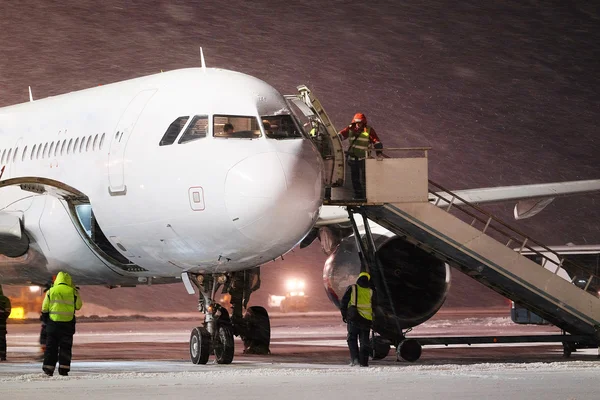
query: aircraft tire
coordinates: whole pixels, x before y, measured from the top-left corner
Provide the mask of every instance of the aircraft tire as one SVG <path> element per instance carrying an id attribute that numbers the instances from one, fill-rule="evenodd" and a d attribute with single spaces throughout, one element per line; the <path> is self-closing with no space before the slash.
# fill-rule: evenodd
<path id="1" fill-rule="evenodd" d="M 390 342 L 387 340 L 379 336 L 374 336 L 371 340 L 371 347 L 372 353 L 371 355 L 373 360 L 377 360 L 384 359 L 389 354 L 390 348 Z"/>
<path id="2" fill-rule="evenodd" d="M 397 356 L 398 361 L 404 360 L 410 362 L 417 361 L 420 357 L 422 352 L 422 348 L 418 341 L 413 339 L 405 339 L 398 345 L 396 350 Z"/>
<path id="3" fill-rule="evenodd" d="M 197 327 L 192 330 L 189 343 L 190 347 L 190 358 L 193 364 L 206 364 L 208 360 L 210 353 L 210 343 L 211 337 L 208 331 L 203 327 Z"/>
<path id="4" fill-rule="evenodd" d="M 270 338 L 271 337 L 270 322 L 268 314 L 265 308 L 258 306 L 249 307 L 244 317 L 244 321 L 245 331 L 242 337 L 244 344 L 244 353 L 249 354 L 269 354 Z"/>
<path id="5" fill-rule="evenodd" d="M 232 329 L 228 326 L 219 326 L 217 335 L 215 339 L 214 348 L 215 359 L 217 364 L 229 364 L 233 361 L 234 355 L 234 339 Z"/>
<path id="6" fill-rule="evenodd" d="M 564 358 L 568 358 L 570 357 L 572 352 L 577 350 L 574 344 L 572 343 L 567 342 L 563 342 L 563 356 Z"/>

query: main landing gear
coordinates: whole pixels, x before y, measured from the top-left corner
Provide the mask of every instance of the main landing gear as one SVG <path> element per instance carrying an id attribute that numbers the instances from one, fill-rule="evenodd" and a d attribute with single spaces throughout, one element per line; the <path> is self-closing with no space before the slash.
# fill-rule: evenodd
<path id="1" fill-rule="evenodd" d="M 242 311 L 247 305 L 250 294 L 260 286 L 260 279 L 257 272 L 241 271 L 225 275 L 214 274 L 210 275 L 196 275 L 192 281 L 199 290 L 199 311 L 204 313 L 204 322 L 202 326 L 197 327 L 192 330 L 189 343 L 191 361 L 195 364 L 207 364 L 210 355 L 214 354 L 216 364 L 230 364 L 234 357 L 234 336 L 240 336 L 244 344 L 244 354 L 269 354 L 270 336 L 270 323 L 267 311 L 262 307 L 254 306 L 248 308 L 242 318 Z M 231 294 L 232 315 L 221 305 L 214 301 L 217 291 L 223 285 L 223 292 Z"/>
<path id="2" fill-rule="evenodd" d="M 402 338 L 396 346 L 396 361 L 402 361 L 415 362 L 420 358 L 422 351 L 422 346 L 416 339 L 406 339 L 402 333 Z M 393 344 L 390 340 L 384 338 L 378 335 L 373 335 L 370 342 L 371 354 L 371 358 L 374 360 L 379 360 L 387 357 Z"/>

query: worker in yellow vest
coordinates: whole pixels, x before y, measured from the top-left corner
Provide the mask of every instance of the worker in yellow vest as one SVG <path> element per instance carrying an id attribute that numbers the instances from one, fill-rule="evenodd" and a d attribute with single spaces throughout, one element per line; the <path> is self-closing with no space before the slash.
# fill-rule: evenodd
<path id="1" fill-rule="evenodd" d="M 45 315 L 47 340 L 43 364 L 43 370 L 47 375 L 52 376 L 58 360 L 59 366 L 59 374 L 65 376 L 69 374 L 72 355 L 73 336 L 75 333 L 75 311 L 81 309 L 82 305 L 82 299 L 72 281 L 71 277 L 68 273 L 60 271 L 57 275 L 53 285 L 47 292 L 42 305 L 42 313 Z"/>
<path id="2" fill-rule="evenodd" d="M 367 156 L 367 150 L 370 144 L 377 150 L 377 156 L 382 155 L 383 146 L 373 128 L 367 124 L 367 119 L 365 115 L 357 112 L 354 116 L 350 125 L 339 132 L 342 140 L 348 139 L 350 143 L 349 147 L 346 153 L 351 172 L 351 177 L 354 194 L 354 199 L 361 200 L 366 199 L 365 191 L 365 160 Z"/>
<path id="3" fill-rule="evenodd" d="M 342 315 L 342 319 L 347 325 L 347 341 L 350 353 L 351 361 L 350 366 L 359 365 L 367 368 L 370 352 L 370 341 L 369 336 L 373 321 L 374 310 L 376 303 L 375 291 L 370 286 L 370 275 L 366 272 L 361 272 L 355 284 L 348 286 L 342 299 L 340 308 Z M 360 341 L 360 350 L 358 343 Z"/>

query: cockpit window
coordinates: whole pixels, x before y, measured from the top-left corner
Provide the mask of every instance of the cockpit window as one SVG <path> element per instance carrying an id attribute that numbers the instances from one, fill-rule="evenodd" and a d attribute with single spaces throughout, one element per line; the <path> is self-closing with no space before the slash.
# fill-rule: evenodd
<path id="1" fill-rule="evenodd" d="M 277 116 L 265 116 L 261 117 L 266 136 L 273 139 L 293 139 L 302 138 L 302 134 L 294 122 L 290 115 L 281 115 Z"/>
<path id="2" fill-rule="evenodd" d="M 208 130 L 208 116 L 202 116 L 198 115 L 193 117 L 193 118 L 189 125 L 180 139 L 178 143 L 180 144 L 206 137 Z"/>
<path id="3" fill-rule="evenodd" d="M 255 139 L 261 136 L 260 126 L 256 117 L 244 116 L 237 116 L 215 115 L 213 121 L 213 134 L 215 138 Z"/>
<path id="4" fill-rule="evenodd" d="M 181 131 L 184 127 L 186 123 L 190 116 L 184 116 L 178 118 L 171 123 L 167 129 L 160 142 L 159 141 L 159 146 L 164 146 L 173 144 L 176 139 Z"/>

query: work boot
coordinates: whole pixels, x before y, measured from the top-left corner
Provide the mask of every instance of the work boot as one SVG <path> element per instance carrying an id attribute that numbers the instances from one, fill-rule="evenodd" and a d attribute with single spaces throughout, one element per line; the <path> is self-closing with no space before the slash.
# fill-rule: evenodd
<path id="1" fill-rule="evenodd" d="M 64 376 L 68 376 L 68 371 L 64 371 L 59 369 L 59 375 Z"/>
<path id="2" fill-rule="evenodd" d="M 51 377 L 52 376 L 54 371 L 48 368 L 44 368 L 43 366 L 43 370 L 46 375 Z"/>
<path id="3" fill-rule="evenodd" d="M 352 359 L 350 365 L 350 366 L 354 366 L 359 365 L 359 360 L 357 359 Z"/>

